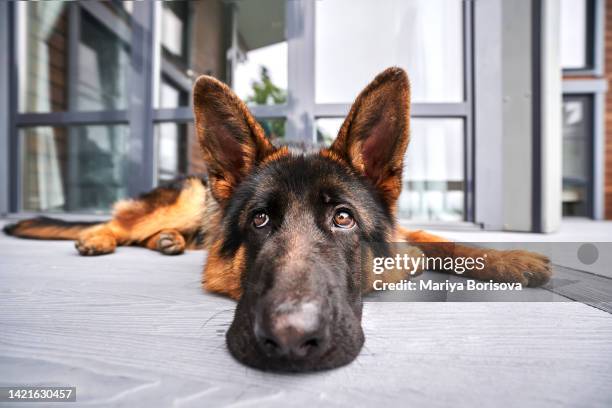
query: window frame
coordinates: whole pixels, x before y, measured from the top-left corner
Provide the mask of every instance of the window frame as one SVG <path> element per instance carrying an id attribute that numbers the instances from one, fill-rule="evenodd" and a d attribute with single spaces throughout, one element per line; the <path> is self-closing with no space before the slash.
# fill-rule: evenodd
<path id="1" fill-rule="evenodd" d="M 568 96 L 586 96 L 590 98 L 592 102 L 592 114 L 589 118 L 591 122 L 590 128 L 591 132 L 590 139 L 589 153 L 592 160 L 592 165 L 589 169 L 590 178 L 588 191 L 589 195 L 587 201 L 589 209 L 587 217 L 599 220 L 604 219 L 605 179 L 605 97 L 608 87 L 606 79 L 583 79 L 581 80 L 564 80 L 562 87 L 563 97 Z"/>
<path id="2" fill-rule="evenodd" d="M 74 104 L 75 86 L 68 85 L 69 105 L 67 112 L 21 113 L 17 112 L 18 90 L 17 51 L 19 47 L 17 35 L 17 7 L 15 2 L 3 2 L 0 10 L 7 10 L 1 15 L 4 29 L 0 29 L 0 41 L 8 41 L 8 72 L 4 75 L 10 82 L 7 107 L 0 100 L 0 110 L 8 112 L 7 136 L 8 181 L 0 184 L 8 193 L 0 204 L 0 213 L 21 213 L 21 196 L 18 129 L 23 127 L 38 126 L 105 125 L 124 124 L 129 126 L 129 146 L 128 195 L 134 196 L 156 186 L 157 168 L 156 142 L 154 126 L 159 123 L 170 122 L 179 124 L 193 122 L 192 107 L 158 108 L 157 103 L 161 74 L 165 75 L 183 90 L 191 91 L 191 78 L 163 61 L 160 48 L 161 2 L 134 2 L 131 17 L 131 26 L 113 16 L 107 9 L 97 2 L 68 2 L 69 14 L 68 76 L 74 78 L 78 69 L 79 18 L 82 11 L 86 11 L 131 46 L 129 79 L 127 93 L 128 102 L 125 110 L 76 111 Z M 316 119 L 330 117 L 344 117 L 350 109 L 350 103 L 315 103 L 315 0 L 285 0 L 286 26 L 288 49 L 288 93 L 291 102 L 282 105 L 254 106 L 249 108 L 258 119 L 286 119 L 286 139 L 309 144 L 316 143 Z M 474 96 L 473 43 L 473 0 L 461 0 L 463 9 L 463 76 L 464 100 L 456 103 L 412 103 L 411 118 L 459 118 L 463 120 L 464 132 L 464 221 L 474 222 Z M 236 3 L 229 3 L 231 30 L 236 34 Z M 231 84 L 232 72 L 226 72 Z M 188 20 L 187 29 L 193 26 Z M 301 96 L 291 99 L 291 95 Z"/>
<path id="3" fill-rule="evenodd" d="M 606 7 L 605 0 L 586 0 L 590 3 L 591 15 L 586 17 L 592 20 L 592 34 L 587 36 L 587 42 L 586 47 L 590 47 L 589 53 L 593 54 L 593 66 L 585 69 L 562 69 L 562 97 L 574 95 L 586 95 L 592 98 L 593 109 L 591 147 L 592 166 L 590 170 L 592 177 L 589 201 L 590 205 L 589 219 L 604 220 L 605 205 L 605 125 L 606 95 L 608 88 L 604 70 L 605 42 L 605 29 Z"/>
<path id="4" fill-rule="evenodd" d="M 587 63 L 585 67 L 577 68 L 562 68 L 563 77 L 603 76 L 604 72 L 604 56 L 605 26 L 605 0 L 584 0 L 587 2 L 586 19 L 585 26 L 587 31 L 585 37 L 586 44 L 585 45 Z"/>
<path id="5" fill-rule="evenodd" d="M 588 114 L 584 119 L 588 121 L 587 126 L 587 136 L 586 140 L 587 146 L 587 163 L 593 161 L 595 152 L 594 149 L 595 136 L 594 138 L 595 126 L 595 120 L 596 116 L 595 111 L 596 103 L 594 93 L 568 92 L 563 95 L 562 102 L 562 106 L 565 106 L 566 97 L 573 97 L 582 98 L 588 102 L 589 106 Z M 588 178 L 585 186 L 586 192 L 586 201 L 585 205 L 586 209 L 586 217 L 592 218 L 594 213 L 594 191 L 594 178 L 595 174 L 593 167 L 587 167 L 587 176 Z M 567 178 L 562 175 L 562 182 L 565 183 Z M 566 215 L 562 217 L 582 217 L 580 216 L 568 216 Z M 563 192 L 564 187 L 562 187 Z"/>
<path id="6" fill-rule="evenodd" d="M 10 73 L 12 70 L 12 63 L 11 56 L 14 51 L 10 40 L 10 36 L 13 31 L 13 23 L 11 17 L 11 2 L 0 2 L 0 48 L 7 51 L 0 53 L 0 88 L 9 91 L 0 93 L 0 215 L 4 215 L 9 212 L 10 204 L 10 188 L 12 184 L 10 178 L 12 162 L 12 148 L 9 136 L 13 130 L 11 125 L 12 121 L 12 113 L 11 102 L 12 88 L 10 80 Z"/>
<path id="7" fill-rule="evenodd" d="M 287 139 L 316 144 L 316 120 L 320 118 L 332 118 L 345 117 L 350 109 L 351 103 L 316 103 L 315 98 L 315 40 L 316 18 L 315 8 L 316 0 L 288 0 L 286 4 L 286 15 L 288 50 L 288 95 L 301 95 L 290 105 L 257 106 L 250 108 L 256 116 L 279 117 L 287 117 Z M 411 118 L 458 118 L 463 120 L 464 128 L 464 221 L 473 223 L 475 214 L 474 201 L 474 177 L 475 171 L 473 155 L 474 132 L 473 117 L 474 108 L 473 87 L 473 2 L 469 0 L 462 0 L 463 16 L 463 77 L 464 97 L 463 101 L 454 103 L 411 103 Z"/>
<path id="8" fill-rule="evenodd" d="M 17 49 L 19 49 L 18 26 L 18 10 L 17 3 L 9 2 L 7 16 L 9 27 L 8 38 L 9 78 L 10 82 L 9 97 L 10 121 L 9 126 L 10 180 L 7 209 L 7 213 L 22 213 L 21 168 L 20 164 L 21 142 L 18 135 L 21 128 L 40 126 L 65 127 L 80 125 L 115 125 L 120 124 L 129 126 L 129 157 L 135 159 L 128 162 L 127 195 L 134 196 L 151 188 L 153 177 L 153 158 L 154 139 L 143 136 L 153 132 L 152 109 L 151 104 L 133 104 L 133 95 L 144 95 L 143 100 L 151 100 L 149 81 L 152 76 L 152 66 L 146 63 L 151 59 L 147 52 L 152 44 L 150 35 L 140 35 L 149 31 L 153 20 L 152 9 L 147 2 L 135 2 L 131 17 L 133 25 L 139 25 L 143 30 L 133 30 L 123 21 L 113 17 L 110 11 L 97 2 L 71 2 L 66 5 L 69 14 L 68 29 L 68 76 L 75 79 L 78 74 L 78 55 L 81 13 L 86 12 L 124 41 L 129 44 L 131 50 L 143 50 L 143 54 L 130 53 L 130 65 L 126 109 L 120 110 L 76 111 L 76 81 L 68 81 L 68 110 L 59 112 L 31 113 L 21 113 L 17 110 L 19 94 L 17 87 L 19 80 Z"/>

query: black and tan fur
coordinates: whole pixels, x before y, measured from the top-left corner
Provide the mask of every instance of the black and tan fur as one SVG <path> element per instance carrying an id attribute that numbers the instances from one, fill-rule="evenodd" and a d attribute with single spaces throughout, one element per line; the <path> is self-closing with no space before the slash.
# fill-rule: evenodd
<path id="1" fill-rule="evenodd" d="M 113 252 L 119 245 L 138 245 L 170 255 L 178 254 L 189 248 L 205 248 L 208 252 L 202 283 L 208 291 L 225 294 L 239 301 L 234 320 L 227 336 L 228 346 L 234 356 L 248 365 L 266 369 L 301 371 L 334 367 L 350 362 L 358 353 L 363 342 L 361 326 L 361 295 L 370 289 L 373 276 L 362 276 L 358 262 L 361 256 L 374 256 L 374 249 L 366 247 L 365 255 L 358 250 L 364 242 L 410 242 L 415 254 L 451 257 L 488 256 L 487 269 L 466 276 L 536 286 L 548 281 L 551 273 L 548 260 L 540 255 L 525 251 L 496 251 L 462 246 L 423 231 L 410 231 L 398 226 L 395 220 L 397 201 L 401 191 L 404 154 L 409 142 L 410 88 L 405 71 L 391 67 L 378 75 L 356 99 L 333 145 L 314 154 L 293 153 L 287 148 L 273 146 L 245 105 L 227 86 L 211 77 L 199 77 L 194 88 L 194 109 L 197 132 L 208 171 L 207 179 L 189 176 L 173 185 L 159 188 L 136 199 L 117 202 L 110 221 L 93 225 L 66 222 L 45 218 L 27 220 L 5 227 L 7 234 L 27 238 L 50 239 L 74 239 L 81 255 L 101 255 Z M 301 357 L 268 349 L 258 341 L 261 333 L 288 316 L 279 305 L 316 305 L 319 332 Z M 347 210 L 356 225 L 346 232 L 330 224 L 339 207 Z M 253 229 L 253 215 L 263 213 L 269 218 L 269 226 Z M 404 273 L 383 275 L 390 282 L 407 278 Z"/>

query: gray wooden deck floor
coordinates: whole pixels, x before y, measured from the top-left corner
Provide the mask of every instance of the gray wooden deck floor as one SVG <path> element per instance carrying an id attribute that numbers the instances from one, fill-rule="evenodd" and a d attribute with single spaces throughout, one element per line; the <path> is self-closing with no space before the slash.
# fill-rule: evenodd
<path id="1" fill-rule="evenodd" d="M 0 385 L 76 385 L 78 403 L 58 406 L 193 407 L 226 406 L 434 406 L 474 407 L 479 406 L 541 406 L 612 407 L 612 315 L 578 302 L 550 303 L 442 303 L 366 302 L 363 321 L 367 339 L 360 357 L 347 367 L 320 373 L 300 375 L 269 374 L 250 369 L 234 361 L 225 349 L 224 334 L 232 317 L 234 302 L 201 291 L 199 283 L 204 254 L 196 251 L 177 257 L 167 257 L 138 248 L 120 248 L 115 255 L 93 258 L 78 257 L 71 243 L 17 240 L 0 235 Z"/>

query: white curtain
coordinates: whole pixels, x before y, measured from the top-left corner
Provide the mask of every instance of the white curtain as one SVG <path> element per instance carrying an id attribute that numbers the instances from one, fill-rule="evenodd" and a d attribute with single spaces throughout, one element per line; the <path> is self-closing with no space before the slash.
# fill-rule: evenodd
<path id="1" fill-rule="evenodd" d="M 20 86 L 22 90 L 21 111 L 32 112 L 51 112 L 51 103 L 49 69 L 49 50 L 46 42 L 55 26 L 64 6 L 63 2 L 56 2 L 50 1 L 33 3 L 25 2 L 19 4 L 20 21 L 21 25 L 20 36 L 20 44 L 26 45 L 21 50 L 26 53 L 21 59 Z M 54 138 L 53 127 L 41 127 L 29 134 L 35 137 L 36 151 L 36 182 L 38 197 L 38 209 L 42 211 L 63 206 L 65 202 L 56 145 Z M 33 14 L 38 17 L 37 21 L 32 21 Z"/>

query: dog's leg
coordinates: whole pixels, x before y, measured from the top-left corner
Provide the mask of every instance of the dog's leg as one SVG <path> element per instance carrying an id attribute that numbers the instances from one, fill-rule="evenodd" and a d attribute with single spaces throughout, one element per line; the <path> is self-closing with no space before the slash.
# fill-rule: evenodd
<path id="1" fill-rule="evenodd" d="M 114 252 L 117 245 L 117 240 L 110 227 L 111 222 L 99 225 L 86 229 L 80 233 L 79 237 L 75 243 L 75 246 L 81 255 L 90 256 L 108 254 Z"/>
<path id="2" fill-rule="evenodd" d="M 165 229 L 153 235 L 146 241 L 145 246 L 149 249 L 161 252 L 162 254 L 169 255 L 176 255 L 184 252 L 186 245 L 185 240 L 181 233 L 174 229 Z"/>
<path id="3" fill-rule="evenodd" d="M 421 248 L 427 257 L 475 258 L 483 257 L 485 267 L 481 270 L 474 269 L 465 272 L 463 276 L 471 277 L 482 280 L 493 280 L 499 282 L 518 282 L 525 286 L 539 286 L 547 282 L 550 278 L 552 273 L 549 259 L 545 256 L 537 253 L 523 250 L 500 250 L 472 247 L 455 243 L 447 239 L 422 231 L 411 231 L 398 226 L 398 237 Z M 454 273 L 452 271 L 440 270 L 444 272 Z"/>
<path id="4" fill-rule="evenodd" d="M 189 236 L 192 241 L 196 241 L 199 232 L 205 215 L 205 210 L 207 191 L 203 183 L 198 178 L 188 178 L 177 188 L 160 187 L 136 199 L 120 201 L 114 207 L 113 219 L 107 223 L 86 229 L 80 234 L 76 243 L 76 247 L 81 255 L 99 255 L 113 252 L 118 245 L 137 245 L 160 251 L 165 254 L 178 254 L 183 252 L 187 244 L 184 237 Z M 195 243 L 189 242 L 195 247 Z"/>

